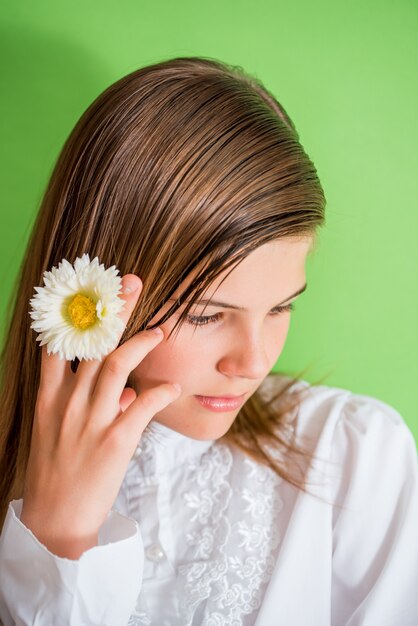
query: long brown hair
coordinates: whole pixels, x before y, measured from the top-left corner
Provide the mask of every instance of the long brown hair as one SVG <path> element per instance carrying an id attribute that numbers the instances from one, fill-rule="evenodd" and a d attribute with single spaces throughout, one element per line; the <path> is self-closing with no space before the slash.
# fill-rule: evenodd
<path id="1" fill-rule="evenodd" d="M 324 221 L 325 197 L 314 166 L 301 145 L 295 126 L 282 106 L 260 82 L 237 67 L 208 58 L 188 57 L 166 60 L 134 71 L 107 88 L 85 111 L 70 134 L 54 167 L 28 244 L 10 306 L 1 361 L 0 490 L 0 522 L 2 526 L 9 500 L 22 497 L 40 371 L 41 351 L 30 328 L 29 301 L 44 272 L 65 258 L 71 262 L 86 252 L 108 266 L 115 264 L 122 274 L 135 273 L 143 280 L 143 291 L 121 341 L 144 329 L 192 270 L 199 269 L 192 283 L 158 323 L 162 323 L 189 299 L 173 331 L 182 324 L 192 305 L 222 271 L 233 267 L 261 244 L 280 238 L 314 236 Z M 295 474 L 294 455 L 305 455 L 282 431 L 287 413 L 301 401 L 298 393 L 288 393 L 295 378 L 281 389 L 276 407 L 257 392 L 246 402 L 224 439 L 270 467 L 296 487 L 305 490 L 303 473 Z M 287 453 L 281 460 L 268 451 L 270 444 Z"/>

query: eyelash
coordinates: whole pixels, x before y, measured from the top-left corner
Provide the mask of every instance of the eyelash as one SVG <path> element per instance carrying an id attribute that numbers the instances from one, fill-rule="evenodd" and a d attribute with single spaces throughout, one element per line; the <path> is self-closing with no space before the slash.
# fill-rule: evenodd
<path id="1" fill-rule="evenodd" d="M 218 321 L 221 314 L 218 313 L 210 316 L 194 316 L 190 315 L 186 317 L 187 323 L 196 326 L 203 326 L 208 324 L 213 323 Z M 295 307 L 294 303 L 290 303 L 290 304 L 283 306 L 273 310 L 272 315 L 278 315 L 283 312 L 288 311 L 294 311 Z"/>

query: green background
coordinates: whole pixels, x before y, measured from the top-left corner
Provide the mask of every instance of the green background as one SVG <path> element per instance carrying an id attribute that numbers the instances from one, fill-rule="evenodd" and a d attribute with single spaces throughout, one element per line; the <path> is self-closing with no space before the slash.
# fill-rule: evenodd
<path id="1" fill-rule="evenodd" d="M 141 66 L 176 56 L 199 55 L 217 58 L 242 67 L 263 81 L 289 112 L 298 129 L 302 143 L 316 166 L 327 197 L 327 225 L 321 230 L 317 249 L 307 266 L 308 290 L 298 300 L 286 346 L 276 367 L 293 374 L 309 365 L 305 379 L 312 381 L 327 373 L 326 384 L 379 398 L 398 409 L 418 440 L 417 390 L 418 386 L 418 303 L 417 286 L 418 252 L 417 100 L 418 4 L 413 0 L 363 2 L 243 0 L 130 1 L 75 0 L 63 2 L 3 1 L 0 36 L 3 93 L 1 117 L 2 131 L 1 177 L 0 320 L 4 319 L 8 300 L 30 229 L 51 170 L 66 137 L 89 103 L 113 81 Z"/>

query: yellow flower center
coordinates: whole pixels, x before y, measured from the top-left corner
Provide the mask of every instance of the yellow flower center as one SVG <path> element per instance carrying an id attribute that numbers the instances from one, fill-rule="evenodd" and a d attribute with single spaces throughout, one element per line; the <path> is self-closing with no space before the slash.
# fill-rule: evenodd
<path id="1" fill-rule="evenodd" d="M 76 294 L 68 305 L 67 309 L 72 323 L 74 327 L 84 330 L 95 324 L 98 318 L 96 312 L 96 303 L 90 298 L 81 294 Z"/>

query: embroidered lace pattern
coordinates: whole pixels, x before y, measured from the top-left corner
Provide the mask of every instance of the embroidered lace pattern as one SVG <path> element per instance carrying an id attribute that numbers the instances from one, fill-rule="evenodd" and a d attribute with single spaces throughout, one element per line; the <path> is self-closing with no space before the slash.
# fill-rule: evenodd
<path id="1" fill-rule="evenodd" d="M 283 505 L 276 486 L 282 481 L 272 470 L 243 455 L 233 463 L 233 456 L 229 446 L 218 442 L 198 462 L 191 463 L 189 467 L 192 488 L 182 494 L 184 503 L 190 510 L 190 527 L 185 534 L 186 543 L 192 550 L 190 562 L 180 565 L 178 569 L 179 575 L 184 577 L 184 596 L 182 600 L 182 625 L 187 626 L 246 626 L 253 623 L 251 619 L 243 620 L 259 608 L 268 582 L 271 576 L 280 539 L 278 527 L 278 517 Z M 240 473 L 238 487 L 234 486 L 232 471 Z M 228 512 L 228 506 L 232 499 L 237 500 Z"/>
<path id="2" fill-rule="evenodd" d="M 176 496 L 177 506 L 185 506 L 187 512 L 183 535 L 183 552 L 178 571 L 181 592 L 179 621 L 173 617 L 173 624 L 184 626 L 251 626 L 255 622 L 257 610 L 260 606 L 274 567 L 280 540 L 279 527 L 279 516 L 283 506 L 279 493 L 278 486 L 282 479 L 269 468 L 254 461 L 240 452 L 234 457 L 228 445 L 218 442 L 197 460 L 189 461 L 185 469 L 184 487 Z M 157 626 L 147 614 L 143 597 L 140 593 L 135 610 L 129 619 L 128 626 Z"/>

